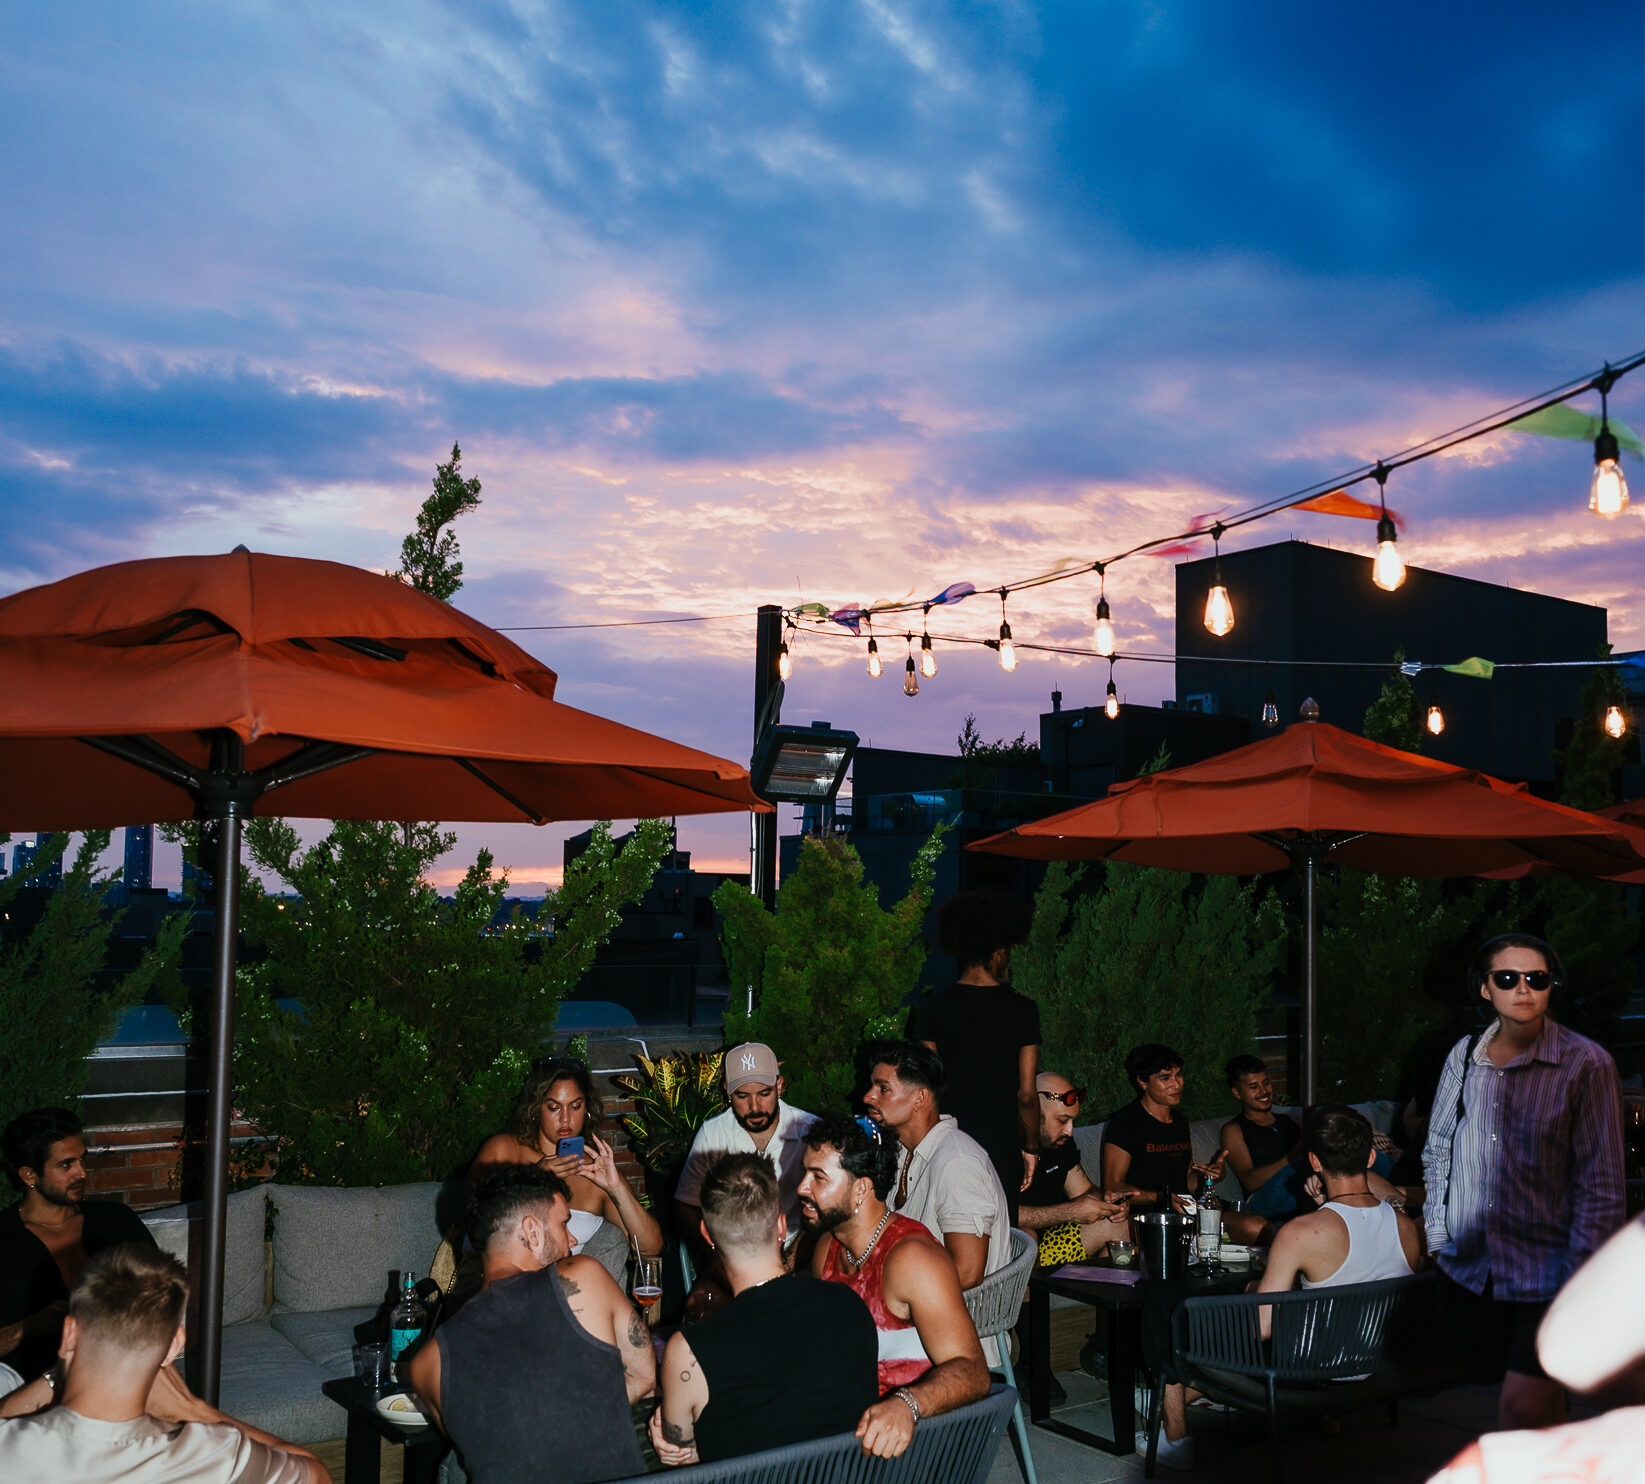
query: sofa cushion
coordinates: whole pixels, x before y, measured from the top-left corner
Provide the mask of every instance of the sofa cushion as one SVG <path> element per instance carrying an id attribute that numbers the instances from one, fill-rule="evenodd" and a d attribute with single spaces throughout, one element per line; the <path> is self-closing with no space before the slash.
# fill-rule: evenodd
<path id="1" fill-rule="evenodd" d="M 225 1327 L 263 1319 L 265 1312 L 265 1230 L 267 1187 L 262 1185 L 229 1194 L 227 1205 L 223 1319 Z M 190 1297 L 186 1323 L 192 1331 L 197 1325 L 201 1267 L 200 1240 L 203 1229 L 200 1201 L 146 1212 L 141 1218 L 159 1246 L 185 1264 L 190 1274 Z"/>
<path id="2" fill-rule="evenodd" d="M 390 1291 L 390 1272 L 427 1273 L 442 1238 L 435 1219 L 439 1183 L 428 1182 L 395 1186 L 350 1188 L 269 1186 L 274 1212 L 273 1261 L 274 1310 L 278 1312 L 331 1310 L 379 1304 Z"/>
<path id="3" fill-rule="evenodd" d="M 227 1414 L 294 1443 L 307 1444 L 338 1438 L 346 1431 L 346 1414 L 319 1390 L 332 1373 L 315 1364 L 265 1319 L 224 1329 L 219 1404 Z"/>
<path id="4" fill-rule="evenodd" d="M 320 1368 L 328 1379 L 349 1376 L 353 1368 L 352 1346 L 356 1343 L 355 1332 L 358 1326 L 377 1317 L 381 1306 L 363 1306 L 330 1311 L 270 1313 L 269 1322 L 274 1330 L 292 1343 L 307 1359 Z"/>

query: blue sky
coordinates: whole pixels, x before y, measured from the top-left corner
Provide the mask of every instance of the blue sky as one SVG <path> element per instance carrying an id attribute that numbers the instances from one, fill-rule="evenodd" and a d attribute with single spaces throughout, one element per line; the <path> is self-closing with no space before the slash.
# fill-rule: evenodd
<path id="1" fill-rule="evenodd" d="M 851 602 L 1023 576 L 1322 479 L 1645 346 L 1639 153 L 1645 90 L 1630 80 L 1645 20 L 1625 7 L 1186 5 L 645 4 L 13 6 L 0 11 L 0 510 L 0 592 L 128 557 L 235 545 L 391 566 L 438 460 L 457 438 L 485 502 L 459 529 L 470 578 L 459 603 L 498 626 L 751 611 L 761 601 Z M 1606 604 L 1618 644 L 1645 645 L 1638 507 L 1614 526 L 1587 517 L 1585 449 L 1508 435 L 1390 481 L 1409 561 Z M 721 753 L 747 754 L 752 623 L 517 635 L 561 673 L 565 699 Z M 887 746 L 948 747 L 970 711 L 988 736 L 1030 730 L 1055 683 L 1077 704 L 1101 695 L 1097 664 L 1029 658 L 1008 678 L 980 650 L 952 654 L 915 702 L 865 676 L 853 647 L 808 641 L 790 695 L 790 717 L 825 716 Z M 1170 564 L 1136 561 L 1108 578 L 1123 648 L 1170 648 Z M 1083 641 L 1095 592 L 1073 581 L 1012 601 L 1017 634 Z M 531 881 L 552 873 L 563 831 L 464 830 Z M 1244 534 L 1364 544 L 1369 531 L 1299 515 Z M 733 864 L 746 848 L 741 822 L 686 824 L 699 858 Z M 1139 701 L 1168 693 L 1169 671 L 1121 666 L 1122 689 Z M 1645 424 L 1645 374 L 1618 386 L 1617 413 Z M 976 599 L 946 621 L 987 633 L 995 605 Z"/>

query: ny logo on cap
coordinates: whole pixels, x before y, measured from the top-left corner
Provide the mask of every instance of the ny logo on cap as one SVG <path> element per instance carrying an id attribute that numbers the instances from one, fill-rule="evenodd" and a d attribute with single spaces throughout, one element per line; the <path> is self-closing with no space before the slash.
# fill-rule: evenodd
<path id="1" fill-rule="evenodd" d="M 756 1059 L 754 1053 L 750 1052 L 744 1052 L 741 1057 L 741 1065 L 743 1070 L 751 1071 L 755 1070 L 756 1064 Z"/>

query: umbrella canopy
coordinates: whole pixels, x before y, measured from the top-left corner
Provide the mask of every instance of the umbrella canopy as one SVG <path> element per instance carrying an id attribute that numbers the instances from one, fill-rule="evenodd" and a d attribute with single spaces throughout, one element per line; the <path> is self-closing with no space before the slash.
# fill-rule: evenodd
<path id="1" fill-rule="evenodd" d="M 200 818 L 218 821 L 216 926 L 202 1235 L 201 1330 L 191 1344 L 203 1398 L 217 1401 L 220 1364 L 239 866 L 243 819 L 255 813 L 348 819 L 580 820 L 764 809 L 741 766 L 581 712 L 554 700 L 556 675 L 512 642 L 446 604 L 389 578 L 334 563 L 254 554 L 241 549 L 226 556 L 167 558 L 108 566 L 0 600 L 0 829 L 77 829 Z"/>
<path id="2" fill-rule="evenodd" d="M 0 828 L 73 829 L 193 818 L 201 809 L 198 781 L 229 736 L 244 753 L 235 770 L 261 781 L 245 812 L 314 818 L 500 820 L 623 818 L 766 808 L 749 789 L 746 768 L 554 701 L 556 675 L 512 642 L 447 605 L 390 578 L 329 562 L 237 552 L 224 556 L 155 559 L 102 568 L 0 600 L 0 685 L 8 700 L 0 721 Z"/>
<path id="3" fill-rule="evenodd" d="M 1322 862 L 1391 874 L 1438 877 L 1472 875 L 1546 860 L 1577 876 L 1609 876 L 1645 869 L 1645 830 L 1537 799 L 1521 786 L 1385 746 L 1320 722 L 1300 722 L 1276 735 L 1205 761 L 1118 784 L 1105 798 L 974 843 L 971 849 L 1035 859 L 1102 859 L 1214 874 L 1258 874 L 1295 866 L 1303 870 L 1305 903 L 1303 974 L 1303 1102 L 1314 1102 L 1316 1069 L 1317 871 Z"/>

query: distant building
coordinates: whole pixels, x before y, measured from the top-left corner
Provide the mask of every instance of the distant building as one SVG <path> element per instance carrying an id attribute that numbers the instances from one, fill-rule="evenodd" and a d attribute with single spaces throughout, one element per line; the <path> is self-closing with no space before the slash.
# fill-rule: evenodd
<path id="1" fill-rule="evenodd" d="M 1221 555 L 1220 566 L 1234 608 L 1235 627 L 1221 639 L 1210 634 L 1201 622 L 1215 561 L 1207 557 L 1176 568 L 1176 701 L 1219 716 L 1247 718 L 1254 736 L 1266 734 L 1259 720 L 1265 695 L 1271 686 L 1282 726 L 1297 720 L 1301 701 L 1311 695 L 1320 705 L 1320 719 L 1358 733 L 1399 649 L 1411 661 L 1454 663 L 1476 655 L 1498 664 L 1597 658 L 1608 634 L 1606 609 L 1412 566 L 1400 589 L 1387 593 L 1372 585 L 1368 555 L 1289 541 Z M 1589 670 L 1580 667 L 1498 671 L 1488 680 L 1427 671 L 1413 679 L 1419 707 L 1438 703 L 1446 722 L 1442 735 L 1423 735 L 1423 754 L 1546 789 L 1554 785 L 1554 749 L 1568 739 Z M 1331 661 L 1364 661 L 1375 669 L 1333 669 Z M 1273 666 L 1205 662 L 1212 660 L 1274 661 Z"/>
<path id="2" fill-rule="evenodd" d="M 124 857 L 122 881 L 128 893 L 149 890 L 152 885 L 153 843 L 154 827 L 149 825 L 127 827 L 124 832 Z"/>
<path id="3" fill-rule="evenodd" d="M 21 879 L 23 885 L 55 891 L 62 885 L 62 857 L 58 855 L 42 868 L 35 870 L 33 862 L 42 856 L 43 849 L 50 838 L 49 833 L 39 832 L 32 843 L 19 842 L 13 852 L 12 875 Z"/>

